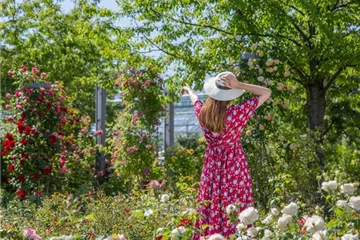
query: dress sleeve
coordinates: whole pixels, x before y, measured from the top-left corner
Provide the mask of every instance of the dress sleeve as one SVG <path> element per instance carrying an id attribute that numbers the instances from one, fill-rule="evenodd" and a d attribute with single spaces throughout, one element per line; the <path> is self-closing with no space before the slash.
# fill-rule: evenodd
<path id="1" fill-rule="evenodd" d="M 197 117 L 198 117 L 201 109 L 203 105 L 204 104 L 200 101 L 202 100 L 199 100 L 195 101 L 194 105 L 194 109 L 196 116 Z"/>
<path id="2" fill-rule="evenodd" d="M 245 100 L 239 104 L 235 105 L 235 109 L 237 110 L 238 119 L 240 118 L 243 122 L 245 124 L 255 115 L 255 111 L 257 106 L 258 106 L 259 100 L 259 96 L 255 96 Z"/>

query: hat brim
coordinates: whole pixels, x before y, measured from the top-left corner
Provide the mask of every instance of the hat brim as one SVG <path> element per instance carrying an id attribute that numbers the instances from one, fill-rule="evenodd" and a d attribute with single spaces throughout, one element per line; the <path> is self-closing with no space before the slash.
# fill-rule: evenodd
<path id="1" fill-rule="evenodd" d="M 245 92 L 245 90 L 239 89 L 227 89 L 229 90 L 220 89 L 217 87 L 215 83 L 218 78 L 219 77 L 212 77 L 208 79 L 208 80 L 204 85 L 204 90 L 207 95 L 212 98 L 219 101 L 229 101 L 235 99 L 240 96 Z"/>

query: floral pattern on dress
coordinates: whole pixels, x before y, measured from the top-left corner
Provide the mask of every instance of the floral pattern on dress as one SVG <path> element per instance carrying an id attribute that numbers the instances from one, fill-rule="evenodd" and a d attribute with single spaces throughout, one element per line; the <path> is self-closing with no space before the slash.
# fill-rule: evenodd
<path id="1" fill-rule="evenodd" d="M 232 105 L 227 109 L 226 116 L 226 126 L 222 133 L 214 134 L 202 126 L 201 127 L 207 142 L 207 149 L 206 149 L 197 202 L 201 203 L 198 209 L 199 214 L 201 215 L 200 219 L 196 221 L 195 227 L 199 229 L 202 234 L 194 234 L 192 240 L 198 240 L 202 236 L 206 236 L 218 233 L 227 238 L 236 232 L 236 225 L 230 223 L 225 210 L 226 207 L 231 204 L 240 204 L 240 212 L 253 204 L 253 195 L 251 178 L 247 159 L 241 144 L 240 137 L 248 121 L 253 117 L 259 101 L 259 95 L 243 101 L 239 104 Z M 195 115 L 198 117 L 203 104 L 199 99 L 194 104 Z M 208 225 L 210 226 L 202 231 L 202 225 Z"/>

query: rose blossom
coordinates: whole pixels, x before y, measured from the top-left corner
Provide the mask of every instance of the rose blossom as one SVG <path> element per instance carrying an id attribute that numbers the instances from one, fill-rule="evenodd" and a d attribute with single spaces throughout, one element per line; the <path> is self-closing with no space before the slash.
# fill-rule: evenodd
<path id="1" fill-rule="evenodd" d="M 314 234 L 317 231 L 326 229 L 325 228 L 325 223 L 322 217 L 315 215 L 313 215 L 313 216 L 307 219 L 304 225 L 304 229 L 305 228 L 307 232 Z"/>
<path id="2" fill-rule="evenodd" d="M 104 130 L 97 130 L 95 133 L 96 136 L 102 136 L 104 134 L 103 131 Z"/>
<path id="3" fill-rule="evenodd" d="M 161 196 L 161 200 L 159 201 L 164 202 L 170 201 L 169 200 L 169 195 L 165 194 L 164 194 L 162 195 Z"/>
<path id="4" fill-rule="evenodd" d="M 220 234 L 213 234 L 213 236 L 212 234 L 208 240 L 225 240 L 225 238 Z"/>
<path id="5" fill-rule="evenodd" d="M 58 170 L 60 173 L 64 173 L 68 172 L 68 168 L 65 166 L 62 167 L 58 169 L 60 170 Z"/>
<path id="6" fill-rule="evenodd" d="M 330 181 L 328 182 L 322 182 L 322 189 L 327 192 L 332 191 L 337 189 L 338 185 L 339 184 L 335 181 Z"/>
<path id="7" fill-rule="evenodd" d="M 346 234 L 342 236 L 341 239 L 342 240 L 358 240 L 358 238 L 359 240 L 358 235 L 348 234 Z"/>
<path id="8" fill-rule="evenodd" d="M 41 78 L 44 79 L 47 77 L 47 73 L 46 72 L 42 72 L 41 74 Z"/>
<path id="9" fill-rule="evenodd" d="M 239 218 L 244 225 L 246 225 L 253 224 L 258 218 L 258 212 L 255 208 L 251 207 L 250 207 L 246 209 L 239 214 Z"/>
<path id="10" fill-rule="evenodd" d="M 40 239 L 41 239 L 40 237 L 36 235 L 36 231 L 34 229 L 30 228 L 26 229 L 25 229 L 23 233 L 24 238 L 33 240 Z"/>
<path id="11" fill-rule="evenodd" d="M 10 110 L 11 108 L 11 106 L 7 104 L 6 104 L 5 108 L 6 110 Z"/>
<path id="12" fill-rule="evenodd" d="M 341 192 L 347 195 L 352 195 L 356 190 L 356 188 L 353 183 L 345 183 L 347 184 L 343 184 L 340 188 Z"/>
<path id="13" fill-rule="evenodd" d="M 283 210 L 281 211 L 285 214 L 293 216 L 297 214 L 298 208 L 299 208 L 296 203 L 291 202 L 289 205 L 285 206 Z"/>
<path id="14" fill-rule="evenodd" d="M 349 204 L 349 206 L 357 211 L 360 211 L 360 196 L 352 196 L 353 197 L 350 197 L 349 202 L 348 206 Z"/>
<path id="15" fill-rule="evenodd" d="M 278 219 L 277 226 L 275 227 L 277 227 L 279 231 L 285 231 L 290 223 L 291 223 L 292 219 L 292 216 L 290 215 L 284 214 L 283 216 Z"/>
<path id="16" fill-rule="evenodd" d="M 6 98 L 9 99 L 10 99 L 12 95 L 10 93 L 6 93 Z"/>
<path id="17" fill-rule="evenodd" d="M 38 71 L 37 67 L 32 67 L 32 72 L 36 74 L 38 73 Z"/>
<path id="18" fill-rule="evenodd" d="M 226 209 L 226 213 L 229 215 L 235 211 L 237 210 L 235 209 L 237 209 L 235 205 L 231 204 L 227 206 Z"/>

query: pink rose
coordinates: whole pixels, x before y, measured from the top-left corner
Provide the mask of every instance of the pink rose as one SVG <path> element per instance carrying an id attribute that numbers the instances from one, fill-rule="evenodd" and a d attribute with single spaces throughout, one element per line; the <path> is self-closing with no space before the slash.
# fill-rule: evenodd
<path id="1" fill-rule="evenodd" d="M 97 130 L 95 133 L 96 136 L 102 136 L 104 134 L 102 130 Z"/>
<path id="2" fill-rule="evenodd" d="M 146 80 L 144 84 L 146 86 L 147 86 L 151 85 L 151 81 L 150 80 Z"/>
<path id="3" fill-rule="evenodd" d="M 105 164 L 109 164 L 109 160 L 107 159 L 105 159 Z"/>
<path id="4" fill-rule="evenodd" d="M 8 72 L 8 76 L 11 77 L 13 76 L 13 73 L 10 69 Z"/>
<path id="5" fill-rule="evenodd" d="M 31 95 L 33 93 L 33 89 L 31 87 L 29 90 L 28 88 L 28 93 Z"/>
<path id="6" fill-rule="evenodd" d="M 58 170 L 60 173 L 64 173 L 68 172 L 68 168 L 65 166 L 62 167 L 58 169 L 60 170 Z"/>
<path id="7" fill-rule="evenodd" d="M 34 76 L 35 79 L 39 79 L 39 76 L 37 75 Z"/>
<path id="8" fill-rule="evenodd" d="M 41 93 L 45 93 L 46 91 L 46 89 L 42 87 L 41 86 L 40 91 Z"/>
<path id="9" fill-rule="evenodd" d="M 6 97 L 7 99 L 11 99 L 11 94 L 10 93 L 6 93 Z"/>
<path id="10" fill-rule="evenodd" d="M 22 110 L 23 109 L 21 105 L 19 104 L 17 104 L 16 107 L 20 110 Z"/>
<path id="11" fill-rule="evenodd" d="M 60 159 L 60 165 L 63 166 L 64 166 L 66 162 L 66 158 L 63 156 L 61 156 Z"/>
<path id="12" fill-rule="evenodd" d="M 20 92 L 18 91 L 15 92 L 15 97 L 18 98 L 20 97 Z"/>
<path id="13" fill-rule="evenodd" d="M 152 147 L 152 145 L 148 144 L 146 145 L 146 149 L 150 150 Z"/>
<path id="14" fill-rule="evenodd" d="M 47 77 L 47 73 L 46 72 L 42 72 L 41 74 L 41 78 L 44 79 Z"/>
<path id="15" fill-rule="evenodd" d="M 7 104 L 5 107 L 6 110 L 10 110 L 11 108 L 11 106 Z"/>
<path id="16" fill-rule="evenodd" d="M 114 138 L 115 137 L 119 135 L 119 131 L 117 129 L 113 134 Z"/>
<path id="17" fill-rule="evenodd" d="M 98 172 L 97 176 L 100 177 L 104 176 L 104 171 L 98 171 Z"/>
<path id="18" fill-rule="evenodd" d="M 33 73 L 37 74 L 38 73 L 38 69 L 35 67 L 33 67 L 32 70 Z"/>
<path id="19" fill-rule="evenodd" d="M 61 103 L 62 102 L 64 101 L 66 97 L 63 95 L 62 95 L 60 99 Z"/>
<path id="20" fill-rule="evenodd" d="M 48 91 L 48 95 L 51 96 L 53 95 L 53 90 L 51 89 Z"/>
<path id="21" fill-rule="evenodd" d="M 12 116 L 10 116 L 6 119 L 9 121 L 13 121 L 14 120 Z"/>
<path id="22" fill-rule="evenodd" d="M 23 233 L 23 236 L 27 239 L 37 239 L 35 238 L 39 236 L 36 235 L 36 231 L 34 229 L 30 228 L 26 229 L 25 229 Z"/>
<path id="23" fill-rule="evenodd" d="M 66 123 L 67 119 L 66 120 L 66 116 L 62 115 L 60 118 L 60 120 L 64 123 Z"/>
<path id="24" fill-rule="evenodd" d="M 37 190 L 35 193 L 36 196 L 41 197 L 42 193 L 40 190 Z"/>
<path id="25" fill-rule="evenodd" d="M 80 132 L 82 134 L 86 134 L 87 130 L 85 129 L 81 129 Z"/>
<path id="26" fill-rule="evenodd" d="M 27 66 L 23 66 L 22 69 L 23 72 L 26 72 L 27 70 Z"/>

